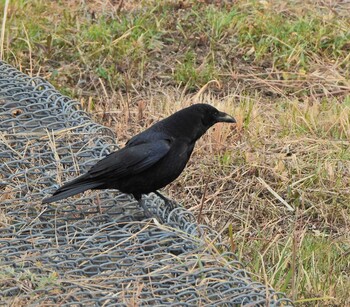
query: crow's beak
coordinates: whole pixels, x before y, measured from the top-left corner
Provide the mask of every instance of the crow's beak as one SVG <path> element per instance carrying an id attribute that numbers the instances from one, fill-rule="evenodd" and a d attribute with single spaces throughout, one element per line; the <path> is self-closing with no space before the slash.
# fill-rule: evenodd
<path id="1" fill-rule="evenodd" d="M 223 122 L 232 123 L 236 123 L 236 120 L 234 118 L 223 112 L 219 112 L 219 113 L 216 117 L 217 122 Z"/>

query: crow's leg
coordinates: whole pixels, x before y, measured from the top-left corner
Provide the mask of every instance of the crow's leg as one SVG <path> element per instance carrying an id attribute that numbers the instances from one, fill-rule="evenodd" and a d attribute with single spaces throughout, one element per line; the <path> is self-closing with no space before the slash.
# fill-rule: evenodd
<path id="1" fill-rule="evenodd" d="M 163 223 L 165 223 L 165 221 L 162 217 L 157 215 L 153 213 L 148 209 L 146 205 L 146 201 L 145 200 L 141 198 L 142 199 L 138 200 L 138 203 L 143 210 L 144 210 L 144 214 L 146 218 L 154 218 L 160 222 Z"/>
<path id="2" fill-rule="evenodd" d="M 139 206 L 143 209 L 146 217 L 151 218 L 154 216 L 149 210 L 147 207 L 146 202 L 145 200 L 141 198 L 142 199 L 138 200 L 138 202 Z"/>
<path id="3" fill-rule="evenodd" d="M 158 191 L 153 192 L 162 199 L 167 207 L 169 207 L 170 210 L 174 210 L 177 206 L 176 202 L 166 197 Z"/>

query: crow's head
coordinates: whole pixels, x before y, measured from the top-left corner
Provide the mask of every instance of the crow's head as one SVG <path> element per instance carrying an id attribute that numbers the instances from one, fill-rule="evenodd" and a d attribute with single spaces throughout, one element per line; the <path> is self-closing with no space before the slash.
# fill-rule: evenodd
<path id="1" fill-rule="evenodd" d="M 149 128 L 154 131 L 165 133 L 165 134 L 175 138 L 180 137 L 186 138 L 194 142 L 204 134 L 210 127 L 219 122 L 236 123 L 235 119 L 229 115 L 216 109 L 216 108 L 208 104 L 195 104 L 177 112 L 166 118 Z"/>
<path id="2" fill-rule="evenodd" d="M 195 111 L 197 108 L 198 115 L 200 115 L 201 121 L 203 125 L 207 129 L 209 128 L 216 123 L 220 122 L 235 123 L 236 123 L 236 120 L 231 116 L 225 113 L 218 110 L 214 107 L 210 105 L 206 104 L 196 104 L 188 108 L 193 108 Z"/>
<path id="3" fill-rule="evenodd" d="M 208 104 L 195 104 L 191 106 L 181 110 L 175 113 L 164 121 L 163 127 L 166 126 L 170 130 L 172 135 L 177 136 L 187 137 L 194 141 L 201 137 L 210 127 L 219 122 L 236 123 L 235 119 L 229 115 L 216 109 L 216 108 Z"/>

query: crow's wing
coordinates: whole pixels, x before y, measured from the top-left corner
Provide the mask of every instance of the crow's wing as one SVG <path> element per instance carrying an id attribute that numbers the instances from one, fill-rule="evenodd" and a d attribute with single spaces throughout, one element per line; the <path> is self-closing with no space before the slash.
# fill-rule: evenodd
<path id="1" fill-rule="evenodd" d="M 121 177 L 137 174 L 149 168 L 163 158 L 168 152 L 170 148 L 170 142 L 167 140 L 161 139 L 163 140 L 157 140 L 147 143 L 143 143 L 132 146 L 127 146 L 109 155 L 95 164 L 88 172 L 90 178 L 97 178 L 106 176 L 108 177 L 113 176 L 113 178 L 123 178 Z"/>

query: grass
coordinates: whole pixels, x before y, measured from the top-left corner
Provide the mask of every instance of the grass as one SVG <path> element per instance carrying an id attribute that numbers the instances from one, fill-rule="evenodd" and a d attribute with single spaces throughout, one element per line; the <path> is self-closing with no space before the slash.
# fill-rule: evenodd
<path id="1" fill-rule="evenodd" d="M 93 111 L 95 119 L 115 129 L 120 144 L 152 123 L 193 102 L 209 102 L 236 117 L 238 126 L 218 125 L 199 141 L 192 158 L 183 175 L 165 189 L 168 195 L 182 203 L 208 224 L 224 234 L 227 242 L 258 279 L 286 293 L 302 306 L 344 306 L 349 304 L 350 278 L 349 242 L 350 224 L 350 89 L 349 78 L 350 22 L 347 5 L 337 1 L 329 1 L 321 5 L 312 1 L 295 2 L 241 1 L 181 1 L 127 1 L 114 5 L 95 0 L 82 4 L 78 1 L 34 1 L 14 0 L 9 3 L 2 42 L 3 59 L 31 75 L 40 75 L 56 86 L 61 92 L 80 100 L 87 111 Z M 285 203 L 296 210 L 289 212 Z M 2 2 L 0 10 L 6 8 Z"/>

